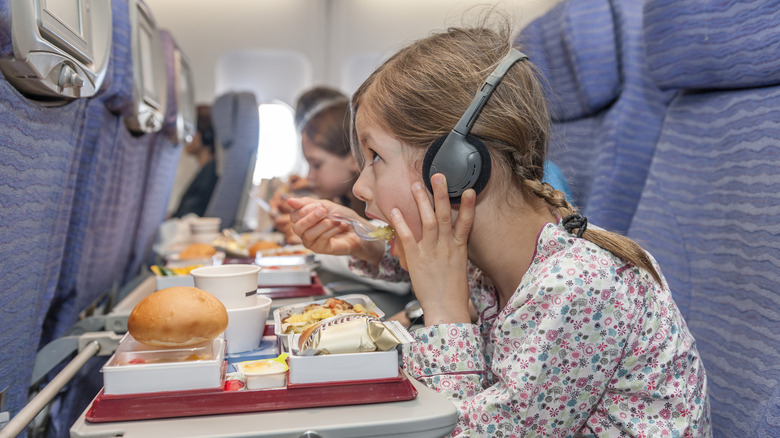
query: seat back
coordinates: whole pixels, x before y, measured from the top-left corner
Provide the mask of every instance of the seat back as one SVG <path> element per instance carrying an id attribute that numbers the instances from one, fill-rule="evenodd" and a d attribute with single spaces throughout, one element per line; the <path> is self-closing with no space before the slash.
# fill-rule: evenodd
<path id="1" fill-rule="evenodd" d="M 212 113 L 216 144 L 216 157 L 218 181 L 204 216 L 209 217 L 219 217 L 223 228 L 241 228 L 241 213 L 246 205 L 254 171 L 259 138 L 259 118 L 257 101 L 254 94 L 247 92 L 229 92 L 218 97 L 213 104 Z"/>
<path id="2" fill-rule="evenodd" d="M 177 89 L 176 44 L 170 32 L 161 29 L 160 34 L 165 54 L 168 85 L 167 89 L 166 110 L 162 130 L 154 135 L 147 165 L 147 175 L 144 183 L 139 220 L 133 244 L 133 257 L 127 268 L 125 279 L 130 279 L 155 261 L 152 249 L 159 226 L 164 222 L 169 198 L 173 186 L 178 161 L 183 147 L 179 144 L 177 128 L 179 109 L 179 105 Z"/>
<path id="3" fill-rule="evenodd" d="M 681 89 L 667 109 L 657 148 L 629 236 L 641 242 L 657 259 L 693 335 L 707 372 L 715 437 L 756 436 L 775 436 L 780 428 L 780 294 L 780 229 L 776 224 L 780 206 L 780 118 L 777 110 L 780 106 L 780 4 L 776 1 L 750 0 L 705 1 L 647 0 L 644 11 L 644 37 L 647 42 L 647 58 L 653 80 L 661 87 Z"/>
<path id="4" fill-rule="evenodd" d="M 619 78 L 614 24 L 608 0 L 577 2 L 567 0 L 560 3 L 552 9 L 526 26 L 516 38 L 515 44 L 528 55 L 530 60 L 539 68 L 551 107 L 552 129 L 548 158 L 559 166 L 571 187 L 572 197 L 568 200 L 581 208 L 587 206 L 595 171 L 593 164 L 596 154 L 595 135 L 600 127 L 603 114 L 619 95 Z M 590 34 L 586 38 L 568 36 L 586 31 L 579 27 L 587 23 Z"/>
<path id="5" fill-rule="evenodd" d="M 644 41 L 641 37 L 641 3 L 616 0 L 593 0 L 581 1 L 565 0 L 524 29 L 519 36 L 518 43 L 525 46 L 547 82 L 553 122 L 549 158 L 560 166 L 572 188 L 574 203 L 594 223 L 607 229 L 623 233 L 627 231 L 642 190 L 660 126 L 664 108 L 673 93 L 659 90 L 649 78 L 644 61 Z"/>
<path id="6" fill-rule="evenodd" d="M 74 163 L 78 158 L 76 144 L 81 134 L 87 99 L 78 99 L 60 107 L 48 107 L 24 97 L 0 74 L 0 202 L 0 252 L 4 253 L 0 278 L 0 341 L 3 353 L 0 359 L 0 387 L 7 390 L 4 397 L 4 410 L 14 415 L 26 404 L 33 367 L 21 365 L 34 363 L 45 314 L 54 293 L 63 260 L 67 257 L 65 242 L 75 189 Z M 10 56 L 13 52 L 10 24 L 10 8 L 8 0 L 0 0 L 0 56 Z"/>
<path id="7" fill-rule="evenodd" d="M 125 129 L 121 118 L 132 110 L 133 83 L 129 12 L 130 2 L 126 0 L 112 1 L 113 36 L 109 70 L 100 95 L 89 101 L 81 137 L 76 144 L 80 159 L 76 163 L 76 195 L 73 201 L 73 212 L 68 229 L 67 248 L 68 257 L 64 261 L 56 293 L 47 317 L 43 344 L 64 335 L 78 320 L 79 313 L 120 282 L 124 274 L 125 261 L 116 255 L 127 250 L 128 230 L 135 230 L 135 224 L 129 225 L 135 216 L 131 209 L 135 205 L 129 201 L 122 190 L 130 190 L 140 182 L 136 165 L 130 165 L 122 161 L 128 152 L 117 143 L 117 139 Z M 127 181 L 117 181 L 117 175 L 127 175 Z M 120 218 L 122 225 L 115 225 L 116 218 Z"/>

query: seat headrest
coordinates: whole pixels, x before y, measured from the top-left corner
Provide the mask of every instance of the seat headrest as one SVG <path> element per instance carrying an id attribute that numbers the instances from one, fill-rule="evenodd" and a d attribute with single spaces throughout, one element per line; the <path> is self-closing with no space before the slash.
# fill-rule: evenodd
<path id="1" fill-rule="evenodd" d="M 112 19 L 113 23 L 111 56 L 107 78 L 104 82 L 104 91 L 101 97 L 109 111 L 117 115 L 128 116 L 133 113 L 133 105 L 134 87 L 132 49 L 132 34 L 129 10 L 131 5 L 129 0 L 112 0 Z"/>
<path id="2" fill-rule="evenodd" d="M 692 1 L 670 0 L 646 0 L 644 7 L 643 26 L 648 66 L 654 81 L 660 88 L 715 89 L 756 87 L 780 83 L 780 17 L 780 3 L 775 0 L 702 0 Z"/>
<path id="3" fill-rule="evenodd" d="M 177 80 L 176 76 L 175 57 L 176 44 L 172 35 L 168 30 L 160 30 L 160 36 L 166 64 L 166 79 L 168 84 L 167 91 L 166 108 L 161 131 L 167 136 L 175 138 L 177 128 L 178 106 L 178 95 L 176 86 Z"/>
<path id="4" fill-rule="evenodd" d="M 11 19 L 10 4 L 10 0 L 0 0 L 0 57 L 7 57 L 13 55 Z"/>
<path id="5" fill-rule="evenodd" d="M 553 117 L 557 121 L 565 121 L 586 117 L 600 111 L 616 99 L 620 91 L 620 77 L 617 50 L 615 26 L 612 8 L 608 0 L 580 1 L 565 0 L 523 29 L 516 39 L 516 44 L 540 70 L 545 79 Z"/>
<path id="6" fill-rule="evenodd" d="M 212 107 L 212 121 L 216 139 L 215 148 L 217 159 L 217 174 L 221 175 L 224 170 L 225 161 L 224 156 L 226 150 L 231 148 L 236 140 L 248 135 L 257 136 L 258 118 L 258 106 L 254 93 L 248 92 L 228 92 L 217 97 Z M 254 145 L 256 148 L 257 140 Z"/>

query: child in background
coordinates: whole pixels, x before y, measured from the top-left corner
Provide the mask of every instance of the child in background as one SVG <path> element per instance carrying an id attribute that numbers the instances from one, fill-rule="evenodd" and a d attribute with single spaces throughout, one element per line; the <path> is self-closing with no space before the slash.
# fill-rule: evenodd
<path id="1" fill-rule="evenodd" d="M 451 29 L 415 42 L 387 60 L 352 96 L 352 141 L 357 154 L 365 160 L 353 192 L 366 203 L 366 215 L 392 224 L 396 235 L 389 243 L 360 240 L 349 228 L 325 218 L 329 213 L 349 214 L 341 205 L 310 199 L 291 199 L 293 228 L 307 246 L 316 252 L 353 255 L 353 267 L 364 274 L 388 279 L 409 277 L 425 316 L 425 327 L 414 331 L 415 342 L 403 347 L 403 366 L 408 374 L 450 398 L 459 409 L 459 420 L 451 436 L 711 436 L 706 374 L 695 344 L 654 259 L 633 241 L 593 226 L 568 203 L 561 192 L 542 182 L 550 125 L 547 104 L 532 62 L 521 58 L 513 63 L 477 117 L 470 133 L 484 142 L 492 167 L 479 193 L 470 187 L 451 205 L 445 175 L 422 176 L 426 150 L 455 126 L 490 74 L 511 51 L 509 26 L 496 31 L 481 27 Z M 477 310 L 478 320 L 472 324 L 469 303 Z"/>

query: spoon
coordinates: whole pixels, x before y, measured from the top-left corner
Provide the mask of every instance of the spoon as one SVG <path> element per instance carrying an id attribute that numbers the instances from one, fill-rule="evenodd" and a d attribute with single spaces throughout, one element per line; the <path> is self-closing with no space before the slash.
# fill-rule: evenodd
<path id="1" fill-rule="evenodd" d="M 377 229 L 375 227 L 367 225 L 359 221 L 341 216 L 337 215 L 328 215 L 327 218 L 334 221 L 346 223 L 352 225 L 355 232 L 360 238 L 369 241 L 374 241 L 379 240 L 382 238 L 376 234 Z"/>

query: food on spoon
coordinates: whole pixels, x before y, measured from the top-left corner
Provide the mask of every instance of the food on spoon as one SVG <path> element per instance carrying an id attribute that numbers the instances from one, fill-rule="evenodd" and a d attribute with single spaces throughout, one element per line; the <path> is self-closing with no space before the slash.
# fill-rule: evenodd
<path id="1" fill-rule="evenodd" d="M 227 309 L 216 297 L 201 289 L 193 287 L 169 287 L 155 292 L 140 301 L 133 309 L 128 319 L 128 331 L 137 341 L 150 346 L 180 348 L 188 347 L 213 340 L 226 329 L 228 321 Z"/>
<path id="2" fill-rule="evenodd" d="M 183 260 L 190 259 L 201 259 L 211 257 L 216 254 L 217 250 L 214 246 L 208 244 L 202 243 L 193 243 L 182 250 L 179 254 L 179 259 Z"/>
<path id="3" fill-rule="evenodd" d="M 301 313 L 292 314 L 282 319 L 282 332 L 287 334 L 294 333 L 302 333 L 307 327 L 320 321 L 340 314 L 351 313 L 359 313 L 376 315 L 360 304 L 352 304 L 346 301 L 336 298 L 329 298 L 324 303 L 320 304 L 313 303 L 306 306 Z"/>
<path id="4" fill-rule="evenodd" d="M 380 226 L 373 232 L 369 233 L 369 236 L 376 238 L 382 239 L 388 241 L 392 240 L 394 236 L 394 228 L 390 225 L 383 225 L 385 226 Z"/>

